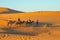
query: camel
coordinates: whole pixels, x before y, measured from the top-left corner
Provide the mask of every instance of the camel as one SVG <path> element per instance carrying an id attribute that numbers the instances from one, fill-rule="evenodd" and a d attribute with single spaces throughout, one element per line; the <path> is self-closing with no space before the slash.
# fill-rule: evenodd
<path id="1" fill-rule="evenodd" d="M 10 24 L 11 26 L 17 21 L 10 20 L 12 21 L 9 21 L 7 25 L 9 26 Z"/>
<path id="2" fill-rule="evenodd" d="M 20 25 L 21 27 L 21 23 L 22 24 L 26 21 L 17 21 L 15 25 Z"/>
<path id="3" fill-rule="evenodd" d="M 35 21 L 27 20 L 26 22 L 26 26 L 31 26 L 34 22 Z"/>

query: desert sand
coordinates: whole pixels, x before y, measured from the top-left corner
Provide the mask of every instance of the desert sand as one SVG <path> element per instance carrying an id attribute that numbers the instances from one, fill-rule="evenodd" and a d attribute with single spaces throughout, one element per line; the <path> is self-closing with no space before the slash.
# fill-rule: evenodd
<path id="1" fill-rule="evenodd" d="M 23 27 L 23 26 L 20 27 L 20 26 L 18 28 L 15 26 L 14 25 L 11 27 L 12 28 L 12 32 L 11 29 L 9 29 L 9 26 L 7 26 L 7 21 L 4 20 L 8 20 L 10 18 L 14 20 L 17 20 L 18 18 L 21 18 L 21 20 L 25 20 L 26 21 L 28 19 L 29 16 L 31 20 L 35 21 L 38 19 L 40 22 L 48 22 L 48 23 L 52 23 L 56 25 L 60 25 L 60 11 L 38 11 L 38 12 L 24 12 L 24 13 L 14 13 L 13 15 L 11 12 L 10 14 L 6 14 L 6 13 L 4 14 L 4 13 L 0 14 L 0 40 L 60 40 L 60 27 L 47 27 L 47 29 L 44 29 L 43 27 L 32 27 L 32 26 L 31 27 L 27 27 L 25 26 Z M 14 34 L 13 32 L 21 32 L 22 31 L 22 32 L 34 32 L 32 34 L 36 34 L 36 35 L 25 35 L 25 34 L 19 34 L 20 33 Z M 16 28 L 12 28 L 12 27 L 16 27 Z M 2 10 L 5 10 L 5 9 L 2 9 Z M 4 33 L 4 32 L 7 32 L 7 33 Z M 50 32 L 50 34 L 47 33 Z M 14 31 L 15 29 L 16 31 Z M 48 32 L 45 31 L 48 31 Z M 11 33 L 10 33 L 11 32 Z M 28 33 L 27 34 L 28 34 Z"/>

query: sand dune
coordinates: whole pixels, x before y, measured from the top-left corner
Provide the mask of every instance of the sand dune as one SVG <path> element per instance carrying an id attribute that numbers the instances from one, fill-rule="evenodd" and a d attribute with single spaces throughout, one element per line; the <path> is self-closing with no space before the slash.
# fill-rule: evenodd
<path id="1" fill-rule="evenodd" d="M 8 8 L 0 7 L 0 14 L 6 14 L 17 13 L 24 13 L 21 11 L 19 11 Z"/>
<path id="2" fill-rule="evenodd" d="M 31 20 L 36 21 L 37 19 L 41 22 L 45 22 L 52 23 L 57 25 L 58 23 L 60 26 L 60 11 L 44 11 L 30 12 L 18 13 L 16 13 L 12 14 L 14 13 L 9 13 L 7 11 L 9 10 L 2 8 L 0 10 L 0 40 L 60 40 L 60 27 L 49 27 L 46 29 L 45 29 L 42 27 L 43 28 L 37 27 L 36 28 L 31 26 L 32 27 L 28 27 L 24 26 L 24 28 L 22 24 L 22 27 L 18 26 L 20 27 L 17 27 L 14 29 L 15 26 L 13 24 L 12 29 L 9 29 L 9 26 L 7 26 L 7 21 L 4 20 L 8 20 L 10 18 L 14 20 L 17 20 L 18 18 L 22 18 L 20 19 L 26 21 L 28 18 L 29 16 Z M 30 32 L 33 32 L 35 34 L 39 34 L 35 36 L 32 36 L 31 37 Z M 51 34 L 49 36 L 48 32 L 45 31 L 49 31 Z M 1 13 L 3 12 L 7 12 L 7 13 Z M 30 36 L 25 35 L 27 34 L 30 35 Z M 23 33 L 21 34 L 21 30 Z M 18 34 L 16 34 L 17 32 Z M 18 35 L 19 33 L 20 35 Z M 1 28 L 2 28 L 2 29 L 1 30 Z M 7 30 L 7 28 L 8 28 L 8 29 Z M 28 32 L 29 33 L 27 33 L 27 32 Z"/>
<path id="3" fill-rule="evenodd" d="M 25 20 L 25 22 L 28 18 L 28 17 L 32 18 L 30 19 L 36 21 L 37 19 L 41 22 L 47 22 L 56 24 L 60 24 L 60 18 L 59 20 L 60 16 L 60 12 L 59 11 L 53 12 L 55 11 L 44 11 L 46 12 L 43 11 L 41 12 L 30 12 L 20 13 L 16 14 L 18 13 L 12 14 L 0 14 L 0 19 L 7 19 L 12 18 L 10 19 L 17 20 L 19 18 L 21 18 L 21 20 Z M 6 24 L 6 21 L 2 20 L 0 20 L 1 24 L 0 22 L 0 25 L 2 25 Z"/>

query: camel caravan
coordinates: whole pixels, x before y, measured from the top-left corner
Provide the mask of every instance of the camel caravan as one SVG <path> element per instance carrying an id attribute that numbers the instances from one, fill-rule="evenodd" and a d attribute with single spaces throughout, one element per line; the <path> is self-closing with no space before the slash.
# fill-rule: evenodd
<path id="1" fill-rule="evenodd" d="M 37 20 L 36 22 L 32 21 L 29 17 L 27 21 L 22 21 L 19 17 L 16 22 L 14 19 L 13 21 L 10 17 L 10 20 L 9 18 L 7 22 L 9 23 L 7 24 L 8 26 L 11 25 L 11 27 L 14 23 L 16 26 L 19 25 L 25 24 L 25 26 L 33 26 L 35 22 L 38 26 L 39 21 Z"/>
<path id="2" fill-rule="evenodd" d="M 10 18 L 8 20 L 4 20 L 7 21 L 7 26 L 12 26 L 14 23 L 16 27 L 17 26 L 20 25 L 20 26 L 23 25 L 27 27 L 31 26 L 36 27 L 40 27 L 47 26 L 51 26 L 52 24 L 47 23 L 43 23 L 39 22 L 38 18 L 36 21 L 32 21 L 30 18 L 30 17 L 26 20 L 28 21 L 23 21 L 19 18 L 18 17 L 17 21 Z"/>
<path id="3" fill-rule="evenodd" d="M 32 21 L 30 18 L 30 17 L 26 20 L 28 21 L 23 21 L 19 18 L 18 17 L 17 21 L 11 19 L 11 17 L 8 21 L 8 25 L 7 23 L 8 27 L 10 25 L 16 24 L 14 25 L 20 25 L 25 24 L 27 26 L 32 26 L 36 27 L 45 26 L 43 25 L 47 26 L 51 26 L 53 24 L 45 23 L 40 23 L 38 19 L 36 21 Z"/>

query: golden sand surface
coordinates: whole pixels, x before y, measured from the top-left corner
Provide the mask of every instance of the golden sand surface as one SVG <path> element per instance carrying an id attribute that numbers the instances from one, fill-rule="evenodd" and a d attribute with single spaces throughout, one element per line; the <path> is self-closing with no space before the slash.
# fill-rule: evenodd
<path id="1" fill-rule="evenodd" d="M 11 14 L 13 13 L 9 14 L 0 14 L 0 25 L 5 25 L 5 27 L 7 23 L 8 22 L 3 20 L 8 20 L 10 18 L 14 20 L 18 20 L 16 19 L 21 18 L 21 20 L 22 20 L 26 21 L 28 18 L 29 16 L 31 20 L 36 21 L 37 19 L 41 22 L 47 22 L 51 23 L 58 24 L 60 25 L 60 12 L 59 11 L 55 12 L 51 11 L 53 12 L 47 12 L 41 11 L 43 12 L 31 12 L 19 13 Z M 1 19 L 2 19 L 2 20 L 1 21 Z"/>
<path id="2" fill-rule="evenodd" d="M 7 23 L 8 22 L 4 20 L 8 20 L 10 18 L 14 20 L 18 20 L 16 19 L 21 18 L 21 20 L 25 20 L 25 22 L 28 18 L 28 17 L 32 18 L 30 19 L 36 21 L 37 18 L 40 22 L 47 22 L 55 24 L 60 24 L 60 12 L 24 12 L 26 13 L 22 13 L 8 14 L 0 14 L 0 28 L 4 28 L 8 28 Z M 28 28 L 24 27 L 20 27 L 20 30 L 19 28 L 17 29 L 13 29 L 16 30 L 19 32 L 20 31 L 31 32 L 31 31 L 37 33 L 39 35 L 33 36 L 22 35 L 14 34 L 7 34 L 1 33 L 0 36 L 0 40 L 60 40 L 60 27 L 56 27 L 48 28 L 46 28 L 50 30 L 48 31 L 52 34 L 48 34 L 46 31 L 46 29 L 39 28 L 35 30 L 34 28 L 34 31 L 32 31 L 33 29 L 32 30 L 33 27 Z M 5 32 L 7 31 L 3 30 L 0 29 L 0 32 Z M 13 27 L 14 27 L 14 26 L 13 25 Z M 43 32 L 44 31 L 46 32 Z"/>
<path id="3" fill-rule="evenodd" d="M 60 28 L 50 28 L 50 34 L 51 32 L 50 36 L 47 32 L 42 32 L 39 28 L 39 31 L 41 31 L 38 35 L 34 36 L 24 35 L 12 34 L 0 34 L 0 40 L 60 40 Z M 28 29 L 28 31 L 29 31 L 29 30 Z"/>

